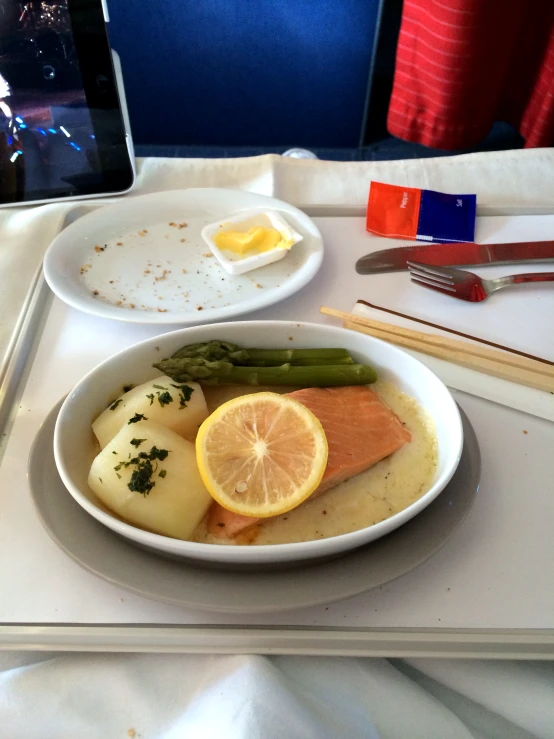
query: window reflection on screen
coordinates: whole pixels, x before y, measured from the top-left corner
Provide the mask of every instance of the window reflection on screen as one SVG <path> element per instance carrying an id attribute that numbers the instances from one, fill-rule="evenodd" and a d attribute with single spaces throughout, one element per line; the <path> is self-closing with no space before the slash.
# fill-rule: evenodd
<path id="1" fill-rule="evenodd" d="M 53 197 L 70 194 L 72 186 L 85 176 L 88 182 L 99 167 L 93 127 L 87 105 L 73 39 L 67 0 L 49 0 L 22 2 L 18 0 L 0 0 L 0 195 L 3 202 L 36 198 L 39 193 L 50 191 Z"/>

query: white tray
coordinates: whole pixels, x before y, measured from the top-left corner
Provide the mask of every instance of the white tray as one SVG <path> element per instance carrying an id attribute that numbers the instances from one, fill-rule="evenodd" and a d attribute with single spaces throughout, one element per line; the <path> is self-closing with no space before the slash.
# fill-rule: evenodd
<path id="1" fill-rule="evenodd" d="M 26 318 L 27 332 L 20 332 L 17 372 L 12 362 L 10 402 L 16 399 L 15 380 L 22 376 L 22 358 L 41 319 L 45 322 L 22 397 L 18 400 L 12 432 L 6 437 L 0 472 L 0 645 L 6 648 L 331 654 L 460 656 L 554 658 L 554 596 L 549 565 L 554 557 L 551 449 L 554 444 L 554 424 L 464 393 L 454 393 L 474 427 L 480 441 L 483 460 L 482 487 L 471 514 L 449 543 L 425 564 L 395 582 L 343 602 L 269 616 L 234 616 L 195 612 L 129 595 L 83 571 L 55 547 L 35 516 L 26 482 L 26 458 L 37 429 L 51 408 L 87 370 L 118 349 L 160 332 L 153 327 L 117 324 L 85 316 L 48 297 L 39 283 Z M 352 265 L 368 244 L 361 218 L 317 218 L 327 248 L 323 270 L 303 292 L 279 305 L 256 314 L 255 318 L 322 320 L 318 311 L 322 303 L 349 310 L 357 297 L 413 314 L 415 297 L 420 318 L 436 312 L 435 295 L 425 292 L 423 300 L 402 273 L 369 278 L 356 275 Z M 520 295 L 479 307 L 482 331 L 493 325 L 494 310 L 504 317 L 503 326 L 519 347 L 542 354 L 551 335 L 547 322 L 554 309 L 554 298 L 538 292 L 524 300 L 528 316 L 522 315 Z M 448 324 L 475 333 L 475 318 L 467 318 L 467 305 L 448 301 Z M 505 236 L 511 219 L 489 218 L 485 225 Z M 532 324 L 533 332 L 520 331 L 524 319 Z M 545 216 L 544 230 L 552 229 L 554 219 Z"/>

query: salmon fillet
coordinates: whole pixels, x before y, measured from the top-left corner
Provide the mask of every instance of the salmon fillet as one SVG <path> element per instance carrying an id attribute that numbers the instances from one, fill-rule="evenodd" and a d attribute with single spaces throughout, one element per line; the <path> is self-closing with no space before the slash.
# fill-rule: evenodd
<path id="1" fill-rule="evenodd" d="M 344 481 L 368 469 L 400 448 L 412 439 L 410 433 L 377 393 L 365 385 L 330 388 L 311 388 L 295 391 L 286 395 L 296 400 L 312 411 L 322 424 L 328 443 L 328 462 L 320 485 L 311 497 L 317 496 Z M 207 521 L 208 532 L 217 537 L 230 538 L 263 519 L 248 517 L 231 512 L 214 502 L 210 508 Z"/>

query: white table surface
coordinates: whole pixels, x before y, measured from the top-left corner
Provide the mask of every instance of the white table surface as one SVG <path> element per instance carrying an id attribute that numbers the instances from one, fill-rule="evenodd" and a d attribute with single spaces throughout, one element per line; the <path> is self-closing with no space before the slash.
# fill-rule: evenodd
<path id="1" fill-rule="evenodd" d="M 554 629 L 554 591 L 552 587 L 554 498 L 554 424 L 469 395 L 456 393 L 456 399 L 467 413 L 480 441 L 483 463 L 482 485 L 469 517 L 444 548 L 423 565 L 396 581 L 347 601 L 281 614 L 245 617 L 197 612 L 148 600 L 120 590 L 82 570 L 58 549 L 42 528 L 34 512 L 26 481 L 26 460 L 34 435 L 48 411 L 84 373 L 115 351 L 160 332 L 153 327 L 111 323 L 80 314 L 54 299 L 0 468 L 0 624 L 137 624 L 300 626 L 304 627 L 442 629 Z M 355 274 L 354 261 L 369 250 L 395 244 L 366 234 L 362 218 L 317 218 L 325 240 L 326 254 L 322 270 L 305 290 L 281 304 L 257 313 L 250 317 L 323 321 L 318 311 L 321 303 L 348 311 L 357 298 L 441 322 L 554 360 L 554 289 L 545 285 L 534 286 L 528 291 L 504 291 L 482 305 L 467 304 L 418 288 L 403 273 L 366 277 Z M 502 241 L 548 238 L 554 231 L 554 216 L 536 217 L 492 217 L 479 220 L 479 240 Z M 510 267 L 487 268 L 490 276 L 509 273 Z M 527 265 L 518 271 L 546 270 L 546 266 Z"/>

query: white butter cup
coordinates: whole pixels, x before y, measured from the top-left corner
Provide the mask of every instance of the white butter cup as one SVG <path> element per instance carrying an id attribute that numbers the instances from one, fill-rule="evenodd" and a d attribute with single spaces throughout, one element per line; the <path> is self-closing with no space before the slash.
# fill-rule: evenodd
<path id="1" fill-rule="evenodd" d="M 268 210 L 252 210 L 250 211 L 242 211 L 238 214 L 207 225 L 202 229 L 201 235 L 212 253 L 221 265 L 229 274 L 238 275 L 267 265 L 283 259 L 294 245 L 304 238 L 295 231 L 278 211 Z M 231 252 L 222 250 L 217 247 L 214 241 L 216 234 L 230 230 L 237 230 L 246 231 L 253 227 L 259 227 L 274 228 L 282 234 L 284 240 L 291 241 L 291 247 L 285 248 L 277 247 L 269 251 L 247 256 L 235 255 Z"/>

